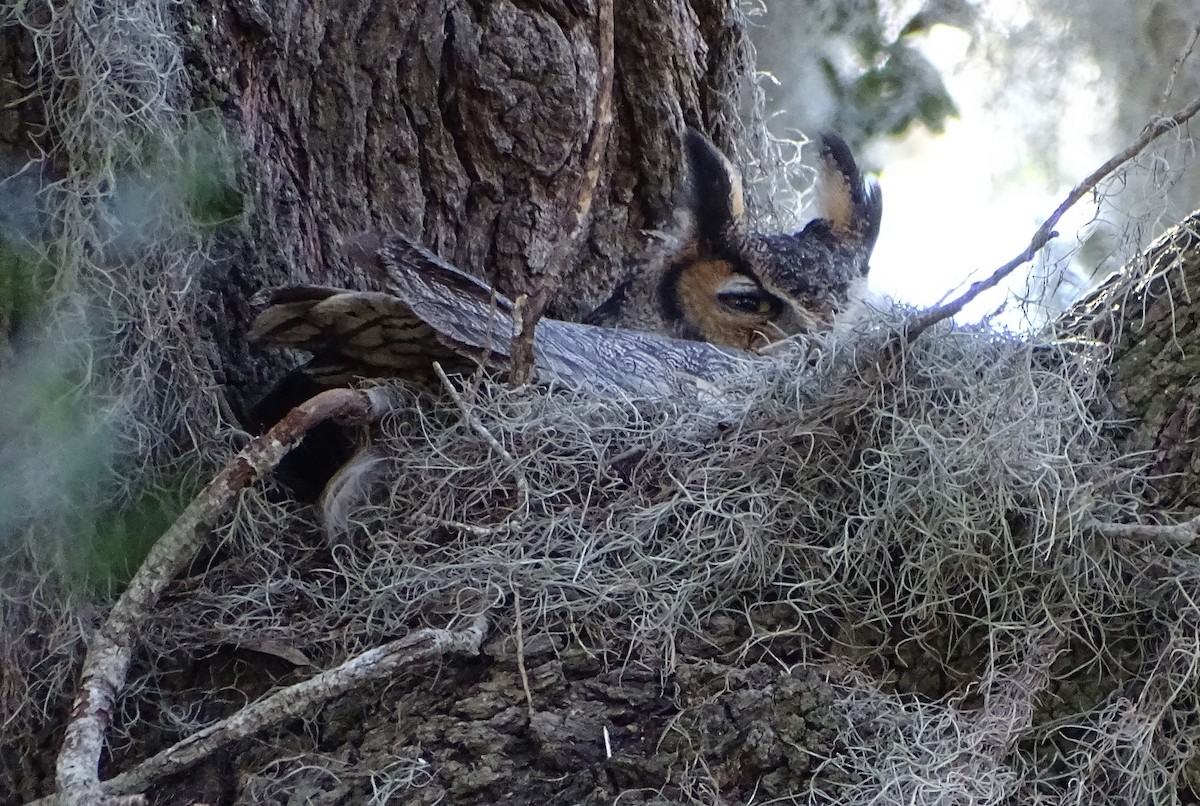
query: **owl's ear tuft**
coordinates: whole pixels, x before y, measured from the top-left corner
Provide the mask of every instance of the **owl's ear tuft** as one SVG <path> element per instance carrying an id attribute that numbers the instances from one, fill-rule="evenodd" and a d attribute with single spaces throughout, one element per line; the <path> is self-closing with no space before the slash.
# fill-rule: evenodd
<path id="1" fill-rule="evenodd" d="M 741 173 L 709 139 L 695 129 L 688 128 L 683 137 L 684 151 L 688 167 L 687 206 L 692 218 L 692 236 L 702 249 L 709 252 L 719 251 L 721 246 L 730 242 L 744 227 L 745 213 Z"/>
<path id="2" fill-rule="evenodd" d="M 882 211 L 882 196 L 878 183 L 865 181 L 848 145 L 837 135 L 827 133 L 822 136 L 817 191 L 817 216 L 826 222 L 829 229 L 840 237 L 854 238 L 865 243 L 869 253 L 878 237 Z"/>

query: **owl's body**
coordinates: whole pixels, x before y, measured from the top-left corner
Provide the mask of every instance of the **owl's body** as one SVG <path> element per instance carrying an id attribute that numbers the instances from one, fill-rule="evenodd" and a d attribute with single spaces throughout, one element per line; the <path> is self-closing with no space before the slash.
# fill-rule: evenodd
<path id="1" fill-rule="evenodd" d="M 580 325 L 544 319 L 537 327 L 534 345 L 535 369 L 550 377 L 585 376 L 593 385 L 640 393 L 682 388 L 669 377 L 675 373 L 684 387 L 706 384 L 733 359 L 720 348 L 752 349 L 789 335 L 827 328 L 863 281 L 879 226 L 881 202 L 877 186 L 865 184 L 845 143 L 834 137 L 823 138 L 817 217 L 797 234 L 767 235 L 746 232 L 739 173 L 707 139 L 690 129 L 683 138 L 690 176 L 686 207 L 690 220 L 675 249 L 662 260 L 626 281 Z M 251 339 L 309 350 L 314 357 L 302 371 L 321 386 L 342 385 L 357 377 L 426 376 L 434 361 L 455 368 L 505 361 L 513 338 L 513 304 L 485 284 L 452 267 L 403 236 L 358 238 L 350 255 L 383 291 L 361 292 L 311 286 L 293 286 L 272 291 L 251 332 Z"/>
<path id="2" fill-rule="evenodd" d="M 707 398 L 724 407 L 720 379 L 737 372 L 754 371 L 751 349 L 792 334 L 827 328 L 862 283 L 878 229 L 881 206 L 878 188 L 865 186 L 847 147 L 834 137 L 824 139 L 817 219 L 793 235 L 765 235 L 746 232 L 740 178 L 736 170 L 704 136 L 690 131 L 683 138 L 690 172 L 687 203 L 690 223 L 666 258 L 627 280 L 581 324 L 545 319 L 537 324 L 533 353 L 533 378 L 545 382 L 564 382 L 603 394 L 674 399 L 680 396 Z M 368 292 L 302 285 L 270 290 L 251 331 L 250 339 L 310 351 L 313 359 L 286 378 L 255 407 L 255 419 L 264 428 L 321 388 L 344 385 L 358 379 L 396 376 L 430 381 L 434 361 L 451 373 L 507 363 L 514 338 L 516 308 L 511 301 L 402 236 L 369 235 L 352 242 L 349 255 L 381 290 Z M 302 500 L 313 500 L 351 453 L 352 443 L 346 433 L 327 427 L 306 441 L 281 469 L 286 483 Z"/>
<path id="3" fill-rule="evenodd" d="M 344 385 L 359 377 L 401 377 L 424 380 L 434 360 L 450 373 L 480 365 L 501 367 L 508 362 L 515 327 L 513 303 L 480 281 L 465 274 L 400 234 L 385 238 L 366 236 L 357 240 L 350 251 L 360 269 L 378 280 L 385 292 L 360 292 L 316 286 L 294 286 L 271 291 L 251 333 L 251 339 L 307 350 L 314 355 L 302 371 L 322 387 Z M 727 348 L 618 328 L 614 329 L 547 319 L 537 327 L 534 356 L 535 378 L 563 381 L 600 393 L 669 398 L 682 394 L 706 395 L 717 379 L 743 367 L 749 356 Z"/>

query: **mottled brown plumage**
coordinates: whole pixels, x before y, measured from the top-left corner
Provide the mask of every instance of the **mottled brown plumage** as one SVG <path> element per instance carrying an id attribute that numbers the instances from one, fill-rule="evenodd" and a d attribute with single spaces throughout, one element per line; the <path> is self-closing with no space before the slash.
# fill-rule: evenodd
<path id="1" fill-rule="evenodd" d="M 458 270 L 402 235 L 361 237 L 350 250 L 354 261 L 386 291 L 363 292 L 297 285 L 266 293 L 265 307 L 252 328 L 250 339 L 307 350 L 315 357 L 305 370 L 327 386 L 347 382 L 355 377 L 424 376 L 435 360 L 452 370 L 482 365 L 503 365 L 507 361 L 513 338 L 513 303 L 483 283 Z M 534 354 L 535 378 L 543 382 L 560 381 L 606 394 L 621 393 L 649 397 L 702 396 L 711 393 L 713 380 L 744 367 L 751 356 L 703 343 L 668 338 L 640 332 L 545 319 L 537 327 Z"/>
<path id="2" fill-rule="evenodd" d="M 823 139 L 819 217 L 791 236 L 745 233 L 741 182 L 737 170 L 704 136 L 690 130 L 684 140 L 690 171 L 688 206 L 691 220 L 679 246 L 659 264 L 626 282 L 582 324 L 543 319 L 535 332 L 534 371 L 541 380 L 569 381 L 603 391 L 658 396 L 707 391 L 714 379 L 750 359 L 724 348 L 754 348 L 788 335 L 828 327 L 837 311 L 847 304 L 864 277 L 877 233 L 881 206 L 878 188 L 865 185 L 847 146 L 834 136 Z M 351 257 L 382 291 L 366 292 L 297 285 L 269 292 L 250 334 L 253 340 L 306 349 L 314 354 L 304 373 L 323 386 L 343 385 L 357 377 L 427 377 L 435 360 L 452 371 L 506 362 L 514 339 L 514 303 L 405 237 L 362 236 L 351 247 Z"/>
<path id="3" fill-rule="evenodd" d="M 745 349 L 757 347 L 785 336 L 828 328 L 834 316 L 860 294 L 880 224 L 882 204 L 879 186 L 865 183 L 847 145 L 833 134 L 822 137 L 817 217 L 798 233 L 771 235 L 746 232 L 739 171 L 702 135 L 690 129 L 683 138 L 690 173 L 687 200 L 688 223 L 677 248 L 662 261 L 624 282 L 611 297 L 584 320 L 593 324 L 624 327 Z"/>
<path id="4" fill-rule="evenodd" d="M 721 393 L 721 378 L 756 370 L 754 353 L 729 348 L 754 348 L 785 335 L 826 327 L 862 280 L 878 229 L 880 205 L 877 189 L 865 187 L 849 152 L 839 140 L 825 141 L 821 216 L 798 234 L 769 236 L 745 233 L 740 180 L 734 167 L 701 135 L 690 131 L 685 140 L 691 172 L 689 199 L 690 225 L 678 248 L 656 266 L 622 285 L 583 325 L 543 318 L 535 331 L 532 380 L 580 387 L 597 394 L 671 399 L 680 397 L 706 399 L 722 410 L 730 404 Z M 434 361 L 453 374 L 483 365 L 505 367 L 513 345 L 516 310 L 512 302 L 402 235 L 357 238 L 350 246 L 351 257 L 379 291 L 355 291 L 316 286 L 292 286 L 263 293 L 264 308 L 251 329 L 252 340 L 308 350 L 313 359 L 286 378 L 255 407 L 254 418 L 265 427 L 320 388 L 348 384 L 359 378 L 393 377 L 430 382 Z M 314 500 L 353 449 L 347 433 L 326 426 L 309 437 L 281 468 L 281 478 L 302 500 Z"/>

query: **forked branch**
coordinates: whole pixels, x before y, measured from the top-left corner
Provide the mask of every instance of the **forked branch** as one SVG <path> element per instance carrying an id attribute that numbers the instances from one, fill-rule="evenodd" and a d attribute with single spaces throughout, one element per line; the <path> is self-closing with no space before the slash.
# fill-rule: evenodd
<path id="1" fill-rule="evenodd" d="M 1134 142 L 1107 161 L 1074 187 L 1060 204 L 1038 229 L 1026 249 L 996 270 L 988 277 L 974 283 L 957 298 L 914 315 L 906 325 L 906 337 L 910 343 L 935 324 L 955 316 L 983 292 L 995 287 L 1022 265 L 1031 261 L 1042 248 L 1058 235 L 1055 228 L 1063 215 L 1083 197 L 1094 190 L 1101 181 L 1139 154 L 1152 142 L 1160 136 L 1179 127 L 1200 112 L 1200 96 L 1174 115 L 1153 119 Z"/>
<path id="2" fill-rule="evenodd" d="M 102 750 L 138 639 L 138 626 L 150 615 L 168 584 L 195 556 L 219 516 L 230 508 L 241 491 L 257 478 L 272 470 L 314 425 L 329 419 L 364 421 L 377 417 L 387 408 L 384 395 L 348 389 L 337 389 L 323 392 L 294 409 L 265 434 L 252 440 L 199 494 L 159 538 L 98 631 L 90 638 L 81 673 L 80 683 L 57 763 L 57 782 L 62 803 L 71 806 L 142 802 L 136 799 L 106 797 L 98 776 Z"/>

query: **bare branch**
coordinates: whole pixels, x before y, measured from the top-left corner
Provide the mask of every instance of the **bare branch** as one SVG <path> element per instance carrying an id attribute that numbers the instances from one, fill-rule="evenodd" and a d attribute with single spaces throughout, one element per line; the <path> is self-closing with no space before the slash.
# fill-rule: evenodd
<path id="1" fill-rule="evenodd" d="M 461 630 L 421 629 L 401 639 L 363 653 L 330 670 L 276 692 L 242 709 L 228 718 L 197 732 L 127 771 L 99 784 L 100 798 L 93 803 L 145 803 L 145 796 L 118 794 L 126 792 L 141 792 L 157 781 L 180 772 L 232 743 L 282 721 L 299 715 L 324 702 L 353 690 L 369 682 L 393 675 L 399 670 L 414 663 L 443 657 L 451 653 L 477 655 L 488 630 L 487 619 L 480 614 Z M 30 806 L 58 806 L 67 802 L 61 794 L 33 802 Z"/>
<path id="2" fill-rule="evenodd" d="M 1063 201 L 1038 229 L 1025 250 L 984 279 L 974 283 L 960 296 L 942 305 L 936 306 L 911 317 L 906 326 L 906 337 L 910 343 L 936 323 L 953 317 L 983 292 L 995 287 L 1020 266 L 1033 260 L 1034 256 L 1058 234 L 1054 229 L 1066 211 L 1097 186 L 1104 179 L 1122 165 L 1135 157 L 1159 136 L 1178 127 L 1200 112 L 1200 96 L 1173 116 L 1157 118 L 1150 122 L 1134 142 L 1107 161 L 1074 187 Z"/>
<path id="3" fill-rule="evenodd" d="M 1200 38 L 1200 25 L 1197 25 L 1185 41 L 1174 63 L 1160 100 L 1159 115 L 1165 114 L 1178 76 L 1181 69 L 1191 55 L 1198 38 Z"/>
<path id="4" fill-rule="evenodd" d="M 338 388 L 321 393 L 297 407 L 263 435 L 254 439 L 207 485 L 157 541 L 98 631 L 90 640 L 80 677 L 80 684 L 57 763 L 57 783 L 65 804 L 86 806 L 118 802 L 103 798 L 99 778 L 99 764 L 105 736 L 125 681 L 138 636 L 138 626 L 151 613 L 169 582 L 190 562 L 207 537 L 209 529 L 252 481 L 272 470 L 314 425 L 332 418 L 365 420 L 378 415 L 383 398 L 359 391 Z"/>
<path id="5" fill-rule="evenodd" d="M 1153 524 L 1126 524 L 1094 522 L 1090 524 L 1091 528 L 1100 534 L 1110 538 L 1134 541 L 1162 541 L 1185 545 L 1190 545 L 1200 538 L 1200 515 L 1187 521 L 1176 524 L 1159 525 Z"/>
<path id="6" fill-rule="evenodd" d="M 477 655 L 488 630 L 487 619 L 480 614 L 461 630 L 421 629 L 401 639 L 365 652 L 332 669 L 278 691 L 244 708 L 225 720 L 201 730 L 143 762 L 133 769 L 104 782 L 101 788 L 106 792 L 116 793 L 143 790 L 157 780 L 175 774 L 209 756 L 231 743 L 247 737 L 265 728 L 301 714 L 324 702 L 360 687 L 366 683 L 393 675 L 399 670 L 418 662 L 440 658 L 452 653 Z"/>

